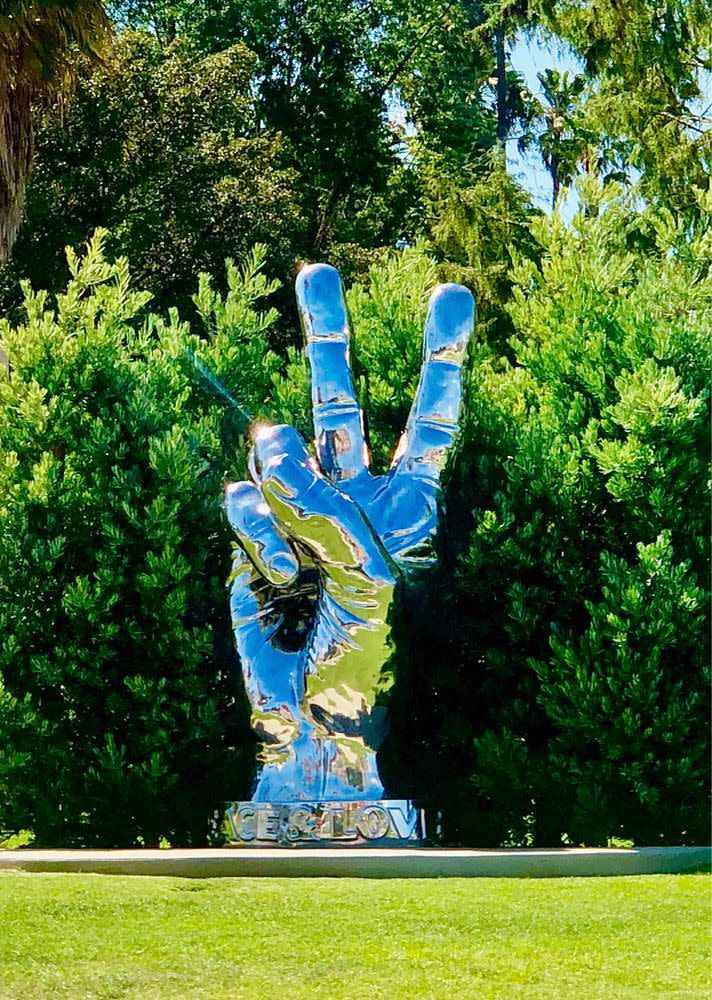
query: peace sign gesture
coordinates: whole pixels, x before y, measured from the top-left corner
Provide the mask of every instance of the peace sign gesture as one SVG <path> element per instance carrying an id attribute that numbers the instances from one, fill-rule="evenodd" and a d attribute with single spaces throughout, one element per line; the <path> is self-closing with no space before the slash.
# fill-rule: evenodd
<path id="1" fill-rule="evenodd" d="M 408 569 L 431 560 L 441 473 L 457 430 L 462 394 L 462 367 L 474 325 L 474 299 L 464 286 L 440 284 L 431 295 L 424 337 L 424 360 L 415 400 L 390 471 L 384 476 L 372 476 L 362 414 L 356 397 L 349 359 L 349 327 L 340 274 L 327 264 L 305 266 L 297 278 L 296 291 L 312 378 L 312 398 L 317 462 L 310 456 L 302 436 L 285 424 L 257 431 L 249 462 L 252 481 L 229 485 L 226 495 L 227 516 L 238 537 L 230 586 L 233 623 L 255 730 L 261 741 L 261 773 L 254 801 L 381 800 L 384 792 L 377 772 L 375 751 L 383 735 L 383 711 L 375 702 L 385 683 L 383 667 L 389 657 L 390 611 L 398 581 L 408 582 Z"/>

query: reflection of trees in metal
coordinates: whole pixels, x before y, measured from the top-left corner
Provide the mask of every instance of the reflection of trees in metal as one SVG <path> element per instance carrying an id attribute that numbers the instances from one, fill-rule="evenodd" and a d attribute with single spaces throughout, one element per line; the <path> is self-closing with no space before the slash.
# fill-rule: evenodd
<path id="1" fill-rule="evenodd" d="M 431 298 L 425 332 L 424 361 L 415 402 L 389 474 L 377 478 L 369 472 L 363 417 L 356 398 L 349 361 L 349 328 L 339 273 L 325 264 L 305 267 L 297 278 L 297 295 L 311 369 L 317 463 L 309 454 L 303 438 L 288 425 L 257 428 L 250 460 L 252 481 L 230 485 L 227 491 L 227 513 L 238 540 L 230 583 L 233 623 L 255 730 L 261 740 L 261 773 L 254 801 L 379 800 L 384 796 L 375 761 L 386 720 L 378 696 L 388 688 L 389 616 L 397 583 L 408 578 L 408 570 L 431 560 L 441 472 L 457 429 L 462 392 L 462 366 L 474 324 L 474 299 L 466 288 L 450 284 L 437 287 Z"/>

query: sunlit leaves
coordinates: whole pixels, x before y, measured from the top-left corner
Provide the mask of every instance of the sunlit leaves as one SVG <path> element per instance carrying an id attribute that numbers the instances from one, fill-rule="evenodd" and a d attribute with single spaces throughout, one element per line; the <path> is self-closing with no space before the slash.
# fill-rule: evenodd
<path id="1" fill-rule="evenodd" d="M 232 675 L 234 663 L 224 597 L 230 547 L 220 508 L 224 481 L 239 474 L 246 443 L 226 421 L 227 402 L 205 391 L 187 355 L 198 355 L 238 390 L 247 406 L 263 406 L 279 360 L 268 352 L 267 336 L 276 315 L 262 304 L 275 285 L 263 276 L 264 248 L 256 248 L 241 265 L 229 265 L 226 293 L 214 292 L 205 278 L 198 293 L 200 321 L 195 333 L 174 314 L 165 320 L 145 311 L 149 296 L 133 289 L 126 260 L 111 261 L 105 252 L 106 234 L 99 232 L 82 254 L 69 254 L 71 278 L 65 291 L 54 299 L 26 288 L 27 319 L 16 326 L 4 321 L 0 332 L 12 373 L 0 378 L 0 638 L 0 744 L 9 749 L 0 752 L 0 827 L 32 827 L 39 841 L 125 843 L 207 837 L 207 819 L 221 798 L 238 792 L 229 779 L 241 765 L 239 754 L 226 751 L 225 740 L 238 724 Z"/>

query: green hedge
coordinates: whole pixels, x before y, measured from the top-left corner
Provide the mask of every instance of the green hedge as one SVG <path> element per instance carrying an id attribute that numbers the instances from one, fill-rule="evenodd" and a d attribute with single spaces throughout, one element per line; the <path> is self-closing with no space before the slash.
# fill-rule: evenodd
<path id="1" fill-rule="evenodd" d="M 468 843 L 604 843 L 613 836 L 647 843 L 708 839 L 707 465 L 710 316 L 709 235 L 679 232 L 671 219 L 651 215 L 591 189 L 586 210 L 567 228 L 557 219 L 537 223 L 541 262 L 520 264 L 508 310 L 515 333 L 501 357 L 482 340 L 474 347 L 462 443 L 450 473 L 438 566 L 397 622 L 397 681 L 383 766 L 393 794 L 414 794 L 446 809 L 446 835 Z M 229 264 L 224 296 L 203 277 L 195 300 L 199 321 L 191 332 L 174 313 L 162 320 L 148 311 L 147 296 L 130 289 L 127 262 L 107 263 L 100 233 L 80 262 L 70 256 L 71 281 L 55 304 L 26 288 L 26 322 L 0 329 L 12 366 L 0 392 L 0 829 L 31 828 L 42 843 L 198 843 L 207 837 L 207 818 L 225 797 L 247 794 L 253 749 L 232 648 L 224 587 L 230 544 L 220 508 L 223 483 L 244 474 L 246 421 L 224 393 L 249 412 L 309 426 L 306 367 L 298 350 L 281 357 L 269 350 L 276 314 L 261 304 L 275 289 L 262 274 L 260 249 L 239 269 Z M 423 314 L 439 266 L 417 245 L 376 266 L 348 295 L 356 332 L 354 355 L 377 463 L 382 466 L 404 421 L 418 372 Z M 210 385 L 203 364 L 217 376 L 226 393 Z"/>
<path id="2" fill-rule="evenodd" d="M 708 551 L 709 363 L 712 328 L 709 233 L 680 234 L 670 219 L 630 213 L 629 207 L 592 189 L 588 217 L 581 213 L 569 229 L 556 219 L 538 224 L 542 263 L 520 265 L 509 310 L 516 331 L 505 359 L 482 347 L 473 370 L 462 451 L 451 482 L 441 567 L 409 650 L 398 753 L 417 784 L 449 803 L 453 835 L 473 842 L 605 844 L 611 836 L 647 843 L 709 840 L 709 650 Z M 409 741 L 414 729 L 428 738 Z"/>
<path id="3" fill-rule="evenodd" d="M 239 699 L 225 593 L 230 544 L 220 508 L 224 479 L 244 471 L 244 423 L 196 383 L 195 355 L 216 370 L 227 387 L 239 383 L 245 404 L 256 409 L 263 403 L 278 359 L 267 350 L 266 333 L 276 314 L 256 312 L 253 304 L 274 288 L 260 275 L 261 250 L 240 271 L 228 264 L 229 295 L 223 300 L 203 278 L 197 300 L 206 339 L 191 334 L 173 314 L 166 322 L 146 312 L 147 295 L 130 290 L 127 262 L 106 263 L 99 233 L 81 262 L 70 256 L 72 276 L 66 292 L 51 308 L 45 295 L 25 289 L 26 324 L 1 330 L 12 368 L 10 378 L 0 379 L 0 666 L 5 700 L 0 700 L 0 828 L 31 828 L 42 842 L 156 843 L 162 836 L 180 842 L 206 837 L 206 816 L 244 781 L 248 724 Z"/>

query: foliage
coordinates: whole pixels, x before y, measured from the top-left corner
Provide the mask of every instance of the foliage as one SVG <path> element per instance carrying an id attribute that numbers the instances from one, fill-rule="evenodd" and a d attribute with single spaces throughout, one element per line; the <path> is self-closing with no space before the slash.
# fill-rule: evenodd
<path id="1" fill-rule="evenodd" d="M 142 1 L 111 5 L 119 26 L 138 25 L 154 33 L 122 31 L 103 67 L 83 66 L 77 98 L 40 117 L 37 168 L 30 190 L 25 230 L 4 282 L 15 285 L 19 275 L 42 287 L 62 288 L 64 244 L 79 246 L 97 225 L 111 229 L 116 251 L 128 255 L 142 285 L 151 288 L 160 305 L 185 304 L 192 291 L 192 275 L 201 267 L 216 273 L 225 256 L 238 254 L 256 240 L 269 244 L 271 269 L 285 282 L 297 260 L 326 256 L 346 261 L 362 275 L 382 247 L 422 236 L 429 198 L 428 162 L 439 157 L 464 167 L 475 162 L 488 173 L 486 153 L 495 143 L 495 117 L 482 93 L 492 60 L 478 31 L 484 15 L 478 4 L 431 0 L 332 3 L 250 0 L 220 0 L 218 4 Z M 446 180 L 450 187 L 459 185 L 454 165 Z"/>
<path id="2" fill-rule="evenodd" d="M 162 835 L 176 842 L 205 839 L 207 818 L 221 799 L 236 794 L 246 761 L 239 754 L 242 726 L 225 598 L 229 545 L 220 510 L 221 483 L 245 471 L 240 418 L 211 396 L 194 376 L 195 364 L 215 366 L 226 386 L 254 413 L 263 406 L 278 359 L 267 350 L 266 337 L 275 313 L 259 313 L 255 304 L 274 289 L 259 272 L 265 255 L 261 248 L 239 270 L 228 264 L 228 293 L 221 297 L 204 278 L 195 301 L 202 321 L 202 338 L 190 333 L 173 312 L 166 322 L 145 311 L 149 295 L 131 290 L 125 259 L 109 265 L 103 255 L 104 234 L 97 234 L 83 260 L 70 253 L 71 281 L 52 308 L 45 293 L 25 289 L 26 322 L 13 329 L 6 321 L 0 329 L 12 374 L 0 380 L 0 637 L 0 746 L 0 827 L 34 829 L 40 843 L 157 843 Z"/>
<path id="3" fill-rule="evenodd" d="M 641 841 L 703 839 L 708 835 L 706 802 L 708 681 L 706 627 L 708 395 L 706 370 L 710 333 L 709 237 L 702 231 L 688 242 L 666 216 L 634 215 L 625 201 L 588 183 L 584 209 L 570 229 L 555 220 L 538 224 L 537 236 L 546 253 L 540 266 L 524 258 L 514 276 L 512 361 L 477 348 L 459 462 L 453 468 L 439 570 L 401 621 L 394 730 L 387 756 L 391 780 L 448 807 L 452 838 L 549 844 L 566 839 L 605 844 L 612 835 Z M 434 268 L 412 252 L 369 273 L 369 286 L 350 293 L 356 324 L 356 357 L 380 465 L 403 421 L 419 364 L 419 326 Z M 643 266 L 637 244 L 657 244 Z"/>
<path id="4" fill-rule="evenodd" d="M 612 834 L 646 842 L 707 838 L 708 737 L 707 556 L 709 525 L 706 497 L 709 444 L 707 361 L 710 347 L 709 235 L 702 232 L 689 243 L 666 216 L 632 215 L 624 202 L 589 185 L 582 195 L 599 207 L 598 215 L 582 212 L 568 229 L 557 218 L 537 224 L 537 237 L 546 250 L 540 266 L 524 261 L 517 272 L 512 305 L 514 363 L 486 355 L 475 365 L 463 454 L 451 490 L 450 540 L 459 537 L 458 511 L 475 511 L 467 548 L 457 556 L 456 584 L 449 583 L 454 629 L 461 629 L 453 661 L 438 666 L 441 767 L 449 767 L 453 739 L 459 752 L 450 792 L 465 807 L 467 796 L 479 795 L 481 808 L 492 810 L 495 839 L 604 843 Z M 652 230 L 657 246 L 642 259 L 635 246 L 644 230 Z"/>
<path id="5" fill-rule="evenodd" d="M 32 155 L 32 100 L 38 153 L 14 256 L 0 274 L 0 600 L 0 829 L 31 828 L 42 842 L 200 841 L 211 809 L 245 784 L 251 755 L 235 672 L 223 584 L 229 544 L 218 505 L 222 483 L 244 471 L 246 423 L 261 414 L 311 434 L 308 371 L 297 338 L 291 282 L 302 259 L 326 258 L 344 272 L 354 327 L 354 366 L 377 469 L 386 469 L 418 379 L 423 313 L 436 280 L 460 280 L 477 294 L 479 320 L 459 455 L 452 464 L 438 565 L 396 623 L 399 678 L 382 766 L 391 788 L 447 806 L 449 837 L 479 843 L 707 839 L 706 606 L 709 303 L 708 152 L 701 92 L 709 48 L 709 17 L 700 1 L 533 0 L 514 4 L 475 0 L 190 0 L 121 0 L 108 8 L 118 32 L 100 53 L 107 26 L 100 3 L 8 0 L 0 11 L 0 257 L 13 241 Z M 572 223 L 539 217 L 506 163 L 506 139 L 540 150 L 557 192 L 579 178 L 582 209 Z M 507 61 L 506 47 L 522 29 L 548 33 L 583 59 L 582 77 L 543 71 L 536 100 Z M 82 260 L 75 251 L 98 227 L 107 227 Z"/>
<path id="6" fill-rule="evenodd" d="M 354 285 L 347 296 L 347 302 L 354 326 L 354 351 L 361 399 L 369 424 L 374 469 L 384 473 L 389 467 L 398 439 L 404 428 L 415 392 L 422 359 L 422 334 L 429 295 L 439 276 L 436 264 L 426 255 L 423 244 L 417 244 L 371 268 L 363 283 Z"/>
<path id="7" fill-rule="evenodd" d="M 57 108 L 43 117 L 38 136 L 38 161 L 28 200 L 29 225 L 22 234 L 14 265 L 38 287 L 55 289 L 64 279 L 64 245 L 80 245 L 97 226 L 112 228 L 112 252 L 129 256 L 141 287 L 151 290 L 158 303 L 188 308 L 197 270 L 219 273 L 227 256 L 245 254 L 255 242 L 269 241 L 272 266 L 282 271 L 299 244 L 300 212 L 294 200 L 292 172 L 284 166 L 279 136 L 258 130 L 256 112 L 250 91 L 255 59 L 241 44 L 211 56 L 196 55 L 185 42 L 177 42 L 165 52 L 150 35 L 128 33 L 119 38 L 103 70 L 84 68 L 70 109 Z"/>
<path id="8" fill-rule="evenodd" d="M 434 158 L 425 168 L 428 196 L 425 214 L 429 236 L 435 253 L 443 260 L 443 271 L 448 280 L 461 282 L 473 290 L 477 301 L 479 328 L 494 346 L 503 348 L 511 331 L 511 324 L 505 306 L 511 294 L 513 263 L 521 257 L 535 260 L 540 250 L 530 228 L 533 214 L 529 198 L 507 172 L 501 150 L 494 150 L 479 161 L 457 168 L 454 177 L 452 168 L 441 158 Z"/>
<path id="9" fill-rule="evenodd" d="M 338 218 L 348 226 L 348 233 L 340 233 L 340 239 L 350 241 L 355 229 L 369 242 L 368 227 L 374 216 L 362 222 L 357 218 L 365 200 L 367 184 L 372 199 L 380 206 L 394 159 L 390 134 L 381 116 L 381 99 L 372 86 L 371 38 L 382 24 L 381 6 L 354 0 L 340 4 L 253 0 L 221 0 L 217 3 L 181 3 L 169 5 L 176 28 L 190 38 L 197 49 L 207 54 L 224 50 L 238 43 L 247 45 L 256 58 L 253 87 L 259 119 L 271 131 L 285 136 L 287 161 L 298 175 L 298 200 L 304 211 L 306 247 L 311 251 L 340 240 L 334 230 Z M 167 14 L 160 5 L 136 3 L 125 6 L 124 15 L 130 23 L 153 24 L 166 20 Z"/>
<path id="10" fill-rule="evenodd" d="M 8 259 L 22 219 L 25 190 L 33 158 L 32 101 L 66 89 L 73 76 L 73 64 L 77 49 L 98 57 L 109 27 L 102 3 L 97 0 L 5 0 L 0 10 L 0 265 Z"/>
<path id="11" fill-rule="evenodd" d="M 691 188 L 707 184 L 710 157 L 709 108 L 704 108 L 705 81 L 710 73 L 710 43 L 712 36 L 708 5 L 702 0 L 630 0 L 622 5 L 613 0 L 600 0 L 594 6 L 584 0 L 534 0 L 533 11 L 543 27 L 570 44 L 584 62 L 587 76 L 595 85 L 586 106 L 586 126 L 605 155 L 620 170 L 641 174 L 641 188 L 648 199 L 660 200 L 669 209 L 689 216 L 700 208 L 690 193 Z"/>
<path id="12" fill-rule="evenodd" d="M 32 79 L 35 86 L 41 87 L 49 80 L 56 81 L 66 74 L 71 74 L 71 53 L 75 46 L 99 56 L 101 51 L 101 37 L 108 27 L 103 5 L 91 0 L 4 0 L 0 15 L 0 51 L 3 55 L 3 71 L 9 74 L 22 74 Z"/>
<path id="13" fill-rule="evenodd" d="M 540 265 L 523 256 L 513 275 L 511 361 L 482 344 L 476 348 L 461 453 L 452 471 L 439 568 L 398 622 L 398 684 L 385 766 L 391 786 L 447 807 L 448 836 L 481 842 L 606 843 L 612 836 L 646 842 L 706 839 L 708 810 L 702 789 L 708 787 L 707 508 L 708 401 L 707 362 L 710 345 L 709 237 L 702 228 L 691 240 L 666 215 L 636 214 L 615 189 L 588 182 L 581 191 L 585 207 L 569 229 L 557 218 L 537 224 L 536 236 L 545 253 Z M 384 469 L 406 418 L 420 366 L 422 319 L 439 268 L 421 244 L 374 266 L 348 295 L 354 326 L 354 361 L 378 469 Z M 302 429 L 308 422 L 308 384 L 303 361 L 294 353 L 287 376 L 276 378 L 281 419 L 297 412 Z"/>
<path id="14" fill-rule="evenodd" d="M 584 155 L 585 131 L 581 118 L 580 103 L 585 87 L 584 75 L 571 75 L 567 70 L 562 73 L 552 68 L 537 74 L 543 98 L 531 98 L 530 116 L 533 121 L 542 123 L 542 131 L 535 137 L 526 131 L 518 143 L 520 149 L 526 149 L 531 142 L 535 141 L 544 163 L 552 178 L 552 207 L 555 207 L 561 186 L 570 184 Z"/>
<path id="15" fill-rule="evenodd" d="M 451 471 L 438 566 L 396 621 L 398 683 L 393 706 L 393 730 L 382 761 L 388 785 L 447 807 L 449 838 L 486 842 L 696 841 L 707 837 L 707 689 L 706 608 L 708 396 L 706 368 L 710 333 L 709 234 L 684 232 L 664 213 L 634 213 L 625 198 L 587 182 L 583 211 L 568 228 L 556 216 L 535 227 L 542 262 L 522 256 L 514 272 L 508 359 L 481 342 L 475 349 L 459 457 Z M 228 544 L 218 505 L 221 482 L 244 473 L 246 422 L 259 415 L 292 422 L 309 435 L 309 379 L 303 354 L 292 347 L 283 362 L 267 348 L 277 312 L 255 310 L 276 288 L 262 273 L 263 248 L 241 268 L 228 263 L 226 295 L 203 275 L 195 301 L 201 335 L 191 334 L 174 310 L 165 322 L 146 312 L 147 295 L 130 291 L 125 261 L 107 265 L 99 236 L 82 263 L 70 254 L 72 281 L 51 312 L 45 294 L 26 291 L 27 323 L 3 333 L 13 372 L 2 386 L 4 481 L 2 589 L 2 724 L 13 752 L 0 758 L 5 825 L 33 828 L 42 840 L 77 838 L 111 841 L 201 838 L 200 820 L 235 788 L 227 764 L 246 775 L 249 755 L 228 750 L 243 747 L 223 590 Z M 422 326 L 428 295 L 442 268 L 420 244 L 377 263 L 349 291 L 357 385 L 369 419 L 375 467 L 385 469 L 409 408 L 420 365 Z M 197 768 L 205 777 L 188 795 Z"/>

